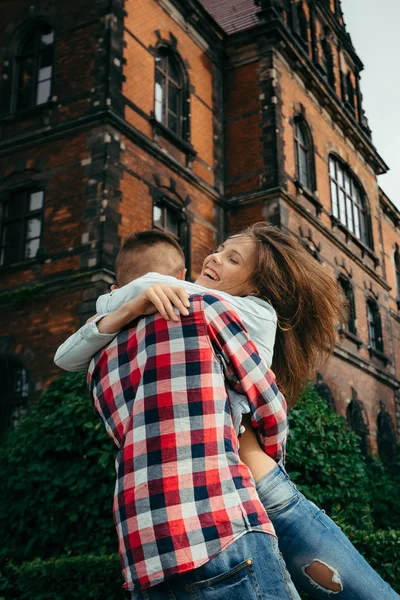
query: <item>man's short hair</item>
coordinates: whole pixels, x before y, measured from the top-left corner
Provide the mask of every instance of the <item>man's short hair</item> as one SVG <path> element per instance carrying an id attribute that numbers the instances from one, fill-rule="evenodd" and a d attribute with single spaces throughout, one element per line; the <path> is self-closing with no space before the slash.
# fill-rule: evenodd
<path id="1" fill-rule="evenodd" d="M 155 271 L 163 274 L 174 275 L 185 268 L 185 257 L 182 249 L 176 239 L 164 232 L 157 230 L 150 230 L 129 234 L 123 241 L 115 262 L 116 282 L 121 286 L 142 275 L 149 271 Z M 157 255 L 151 257 L 151 264 L 147 269 L 147 265 L 141 263 L 140 251 L 145 251 L 161 244 L 167 246 L 163 252 L 158 252 Z"/>

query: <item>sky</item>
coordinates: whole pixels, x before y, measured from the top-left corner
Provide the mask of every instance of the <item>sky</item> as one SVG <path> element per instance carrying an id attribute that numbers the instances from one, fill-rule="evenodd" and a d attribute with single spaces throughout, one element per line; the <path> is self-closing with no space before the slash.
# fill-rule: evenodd
<path id="1" fill-rule="evenodd" d="M 361 73 L 361 89 L 363 96 L 363 105 L 372 133 L 372 140 L 378 152 L 390 169 L 388 173 L 378 177 L 379 185 L 400 210 L 400 72 L 399 68 L 400 58 L 400 0 L 342 0 L 342 7 L 347 30 L 357 53 L 364 65 L 364 69 Z"/>

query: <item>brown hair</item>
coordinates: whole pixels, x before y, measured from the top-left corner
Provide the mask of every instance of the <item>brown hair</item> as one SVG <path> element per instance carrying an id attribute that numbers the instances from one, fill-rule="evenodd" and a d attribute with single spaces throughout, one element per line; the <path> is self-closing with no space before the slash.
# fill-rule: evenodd
<path id="1" fill-rule="evenodd" d="M 273 355 L 272 368 L 276 376 L 279 387 L 286 397 L 289 405 L 293 405 L 297 399 L 304 384 L 317 368 L 327 360 L 334 349 L 338 325 L 347 321 L 348 304 L 337 282 L 328 274 L 323 266 L 315 259 L 295 240 L 276 227 L 260 221 L 239 234 L 254 237 L 257 243 L 257 252 L 255 268 L 252 282 L 257 290 L 257 296 L 266 300 L 273 306 L 277 314 L 277 331 Z"/>
<path id="2" fill-rule="evenodd" d="M 115 266 L 116 278 L 118 285 L 124 285 L 135 278 L 145 274 L 147 271 L 156 271 L 168 275 L 174 275 L 185 268 L 185 259 L 183 251 L 176 240 L 167 233 L 157 230 L 149 230 L 128 235 L 123 241 L 115 262 Z M 167 245 L 167 251 L 163 251 L 151 256 L 151 261 L 145 261 L 143 255 L 137 252 L 154 248 L 160 244 Z"/>

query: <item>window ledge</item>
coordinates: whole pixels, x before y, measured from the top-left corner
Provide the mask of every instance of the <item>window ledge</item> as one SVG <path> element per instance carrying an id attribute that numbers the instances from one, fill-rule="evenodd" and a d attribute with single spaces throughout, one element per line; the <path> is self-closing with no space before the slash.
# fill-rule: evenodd
<path id="1" fill-rule="evenodd" d="M 350 341 L 354 342 L 357 346 L 359 348 L 363 345 L 363 341 L 359 337 L 358 335 L 349 331 L 348 329 L 344 328 L 339 328 L 339 334 L 344 336 L 347 337 Z"/>
<path id="2" fill-rule="evenodd" d="M 330 217 L 332 225 L 337 227 L 346 234 L 346 243 L 350 239 L 359 246 L 362 252 L 362 258 L 366 254 L 373 260 L 375 268 L 380 264 L 379 259 L 372 249 L 370 248 L 363 242 L 352 233 L 346 227 L 338 218 L 331 214 Z"/>
<path id="3" fill-rule="evenodd" d="M 20 111 L 16 111 L 0 117 L 0 123 L 5 123 L 17 120 L 17 121 L 22 120 L 39 115 L 44 111 L 54 108 L 57 105 L 57 101 L 53 100 L 49 100 L 48 102 Z"/>
<path id="4" fill-rule="evenodd" d="M 321 202 L 314 192 L 307 187 L 302 184 L 298 179 L 294 179 L 294 183 L 296 187 L 298 192 L 305 196 L 315 206 L 318 216 L 322 212 L 323 206 Z"/>
<path id="5" fill-rule="evenodd" d="M 37 256 L 35 258 L 18 261 L 4 265 L 0 265 L 0 272 L 12 271 L 17 270 L 24 270 L 32 267 L 36 264 L 40 264 L 40 263 Z"/>
<path id="6" fill-rule="evenodd" d="M 150 122 L 152 126 L 154 132 L 164 137 L 172 143 L 193 160 L 197 154 L 197 153 L 192 145 L 181 138 L 155 118 L 154 113 L 150 118 Z"/>
<path id="7" fill-rule="evenodd" d="M 370 357 L 374 356 L 382 361 L 386 365 L 391 363 L 390 359 L 384 354 L 384 352 L 378 350 L 369 345 L 368 348 L 368 352 L 369 350 Z"/>

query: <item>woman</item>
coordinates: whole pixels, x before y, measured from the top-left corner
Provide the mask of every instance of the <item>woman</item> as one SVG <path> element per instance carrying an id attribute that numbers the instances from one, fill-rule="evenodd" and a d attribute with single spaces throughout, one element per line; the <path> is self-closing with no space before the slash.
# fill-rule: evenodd
<path id="1" fill-rule="evenodd" d="M 184 315 L 187 296 L 183 295 L 181 287 L 174 288 L 167 284 L 180 284 L 190 294 L 213 289 L 229 300 L 241 317 L 264 360 L 275 372 L 280 389 L 292 405 L 303 384 L 334 348 L 337 324 L 345 320 L 346 304 L 336 283 L 325 271 L 297 242 L 271 225 L 259 223 L 228 239 L 216 252 L 205 259 L 202 272 L 195 285 L 159 276 L 160 284 L 143 291 L 137 280 L 113 294 L 114 313 L 100 320 L 97 328 L 105 334 L 111 334 L 141 314 L 158 310 L 167 318 L 176 318 L 172 304 Z M 240 457 L 253 473 L 259 495 L 277 532 L 280 548 L 296 587 L 318 600 L 334 593 L 338 598 L 348 600 L 386 600 L 400 598 L 370 567 L 331 519 L 303 496 L 290 481 L 282 464 L 278 465 L 261 450 L 246 414 L 248 409 L 245 399 L 231 390 L 230 395 L 233 420 L 237 429 L 242 421 L 242 434 L 240 438 Z M 268 314 L 258 325 L 248 316 L 254 309 L 254 302 L 258 302 L 259 315 Z M 75 346 L 67 341 L 63 351 L 58 350 L 58 356 L 73 355 Z M 81 368 L 85 368 L 94 352 L 88 348 Z M 105 312 L 100 306 L 110 303 L 108 296 L 98 302 L 98 312 Z M 66 362 L 58 360 L 57 364 L 67 369 Z"/>

